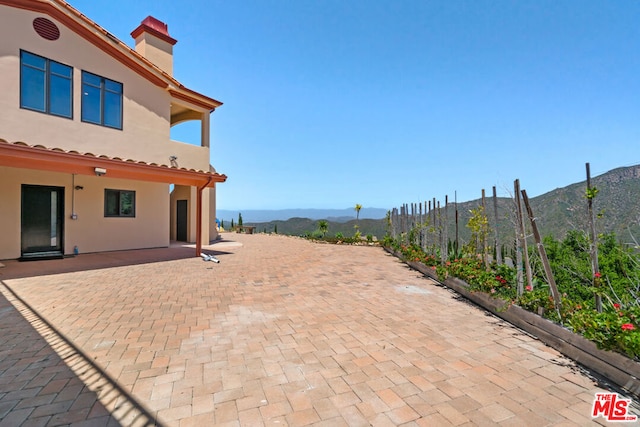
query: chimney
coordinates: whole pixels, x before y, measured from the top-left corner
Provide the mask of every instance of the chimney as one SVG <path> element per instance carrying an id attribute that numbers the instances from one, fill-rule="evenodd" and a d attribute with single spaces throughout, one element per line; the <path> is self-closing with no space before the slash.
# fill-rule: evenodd
<path id="1" fill-rule="evenodd" d="M 140 54 L 164 71 L 173 77 L 173 47 L 178 41 L 169 36 L 167 24 L 151 16 L 147 16 L 141 23 L 131 34 L 135 41 L 135 50 Z"/>

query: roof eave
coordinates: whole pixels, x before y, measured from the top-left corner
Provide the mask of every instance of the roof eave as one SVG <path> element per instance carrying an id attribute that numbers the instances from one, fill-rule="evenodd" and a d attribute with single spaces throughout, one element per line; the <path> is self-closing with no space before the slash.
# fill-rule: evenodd
<path id="1" fill-rule="evenodd" d="M 5 5 L 48 15 L 60 22 L 77 34 L 137 73 L 155 85 L 168 91 L 174 96 L 175 92 L 180 95 L 178 97 L 211 110 L 219 107 L 223 103 L 187 88 L 174 78 L 141 55 L 109 32 L 64 1 L 60 0 L 0 0 L 0 5 Z"/>
<path id="2" fill-rule="evenodd" d="M 30 146 L 23 143 L 10 143 L 0 140 L 0 166 L 12 167 L 82 175 L 95 175 L 95 168 L 107 169 L 107 177 L 162 183 L 202 187 L 212 187 L 217 183 L 226 182 L 227 176 L 223 174 L 146 163 L 133 160 L 124 160 L 89 154 L 83 154 L 38 146 Z"/>

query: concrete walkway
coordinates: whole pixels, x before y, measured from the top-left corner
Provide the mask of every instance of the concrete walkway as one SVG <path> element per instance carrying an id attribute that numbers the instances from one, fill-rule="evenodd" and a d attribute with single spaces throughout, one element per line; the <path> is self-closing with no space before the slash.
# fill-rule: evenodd
<path id="1" fill-rule="evenodd" d="M 244 426 L 370 426 L 424 426 L 473 425 L 530 426 L 607 424 L 590 416 L 595 393 L 605 391 L 568 359 L 508 324 L 489 315 L 412 270 L 379 248 L 315 244 L 294 237 L 224 234 L 227 240 L 208 248 L 222 263 L 206 262 L 179 248 L 78 256 L 73 259 L 25 263 L 9 262 L 0 271 L 0 374 L 0 427 L 20 425 L 59 425 L 67 422 L 87 425 Z M 51 274 L 57 270 L 67 273 L 36 275 L 40 270 Z"/>

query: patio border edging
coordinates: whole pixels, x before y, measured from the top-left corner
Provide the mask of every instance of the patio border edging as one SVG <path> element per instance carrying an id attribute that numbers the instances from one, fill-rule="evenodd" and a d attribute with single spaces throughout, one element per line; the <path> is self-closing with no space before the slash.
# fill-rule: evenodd
<path id="1" fill-rule="evenodd" d="M 404 262 L 413 269 L 449 288 L 484 309 L 530 334 L 569 358 L 604 377 L 639 399 L 640 397 L 640 363 L 628 358 L 621 354 L 597 348 L 596 344 L 580 335 L 573 332 L 562 326 L 518 306 L 505 301 L 493 298 L 485 293 L 471 291 L 467 282 L 454 277 L 448 277 L 444 282 L 439 279 L 434 269 L 418 262 L 408 261 L 400 253 L 386 247 L 386 251 Z"/>

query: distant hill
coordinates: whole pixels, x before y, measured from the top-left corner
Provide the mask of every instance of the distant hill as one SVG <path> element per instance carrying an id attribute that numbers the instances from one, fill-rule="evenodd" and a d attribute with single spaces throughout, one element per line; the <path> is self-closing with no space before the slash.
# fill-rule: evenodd
<path id="1" fill-rule="evenodd" d="M 292 218 L 308 218 L 313 220 L 324 219 L 328 219 L 334 222 L 345 222 L 356 219 L 356 210 L 352 207 L 343 209 L 293 209 L 271 210 L 228 210 L 218 209 L 216 213 L 218 218 L 230 224 L 232 219 L 237 222 L 239 213 L 242 213 L 243 222 L 253 222 L 257 223 L 281 220 L 283 221 Z M 364 207 L 360 210 L 359 219 L 384 219 L 388 209 L 378 208 L 370 208 Z"/>
<path id="2" fill-rule="evenodd" d="M 594 201 L 594 211 L 598 214 L 597 225 L 598 232 L 615 232 L 622 242 L 631 242 L 634 237 L 640 241 L 640 165 L 618 168 L 592 178 L 592 186 L 596 187 L 599 191 Z M 562 240 L 568 230 L 575 229 L 587 230 L 587 202 L 585 197 L 586 180 L 560 188 L 530 199 L 531 205 L 540 233 L 544 236 L 550 235 Z M 318 229 L 318 219 L 329 219 L 328 235 L 334 235 L 339 232 L 349 237 L 354 234 L 355 211 L 351 208 L 342 210 L 298 209 L 275 211 L 242 211 L 244 224 L 256 225 L 258 232 L 273 232 L 276 225 L 280 234 L 300 235 Z M 455 237 L 455 212 L 457 207 L 459 217 L 458 228 L 461 241 L 467 242 L 471 235 L 466 225 L 470 216 L 470 211 L 481 204 L 481 199 L 456 204 L 450 203 L 448 207 L 448 236 L 452 241 Z M 381 239 L 386 233 L 385 209 L 363 208 L 360 213 L 359 227 L 362 235 L 372 234 Z M 506 242 L 515 237 L 513 221 L 514 204 L 512 198 L 498 198 L 498 228 L 501 241 Z M 492 197 L 486 197 L 486 210 L 492 228 L 495 221 Z M 220 212 L 229 212 L 229 216 L 225 217 L 225 225 L 230 225 L 231 217 L 237 222 L 237 212 L 229 211 L 218 211 L 221 217 Z M 279 217 L 279 220 L 262 220 L 270 215 Z M 289 214 L 309 214 L 290 217 L 285 221 Z"/>
<path id="3" fill-rule="evenodd" d="M 591 184 L 599 190 L 597 195 L 593 200 L 594 210 L 599 217 L 596 222 L 599 232 L 614 232 L 626 242 L 632 234 L 640 240 L 640 165 L 611 170 L 590 180 Z M 539 212 L 536 216 L 540 215 L 541 229 L 548 234 L 563 236 L 569 228 L 582 227 L 587 218 L 586 180 L 578 183 L 554 190 L 535 198 L 531 208 Z"/>
<path id="4" fill-rule="evenodd" d="M 594 211 L 598 216 L 596 223 L 598 233 L 613 232 L 624 242 L 631 242 L 631 235 L 640 240 L 640 165 L 618 168 L 592 178 L 591 184 L 599 190 L 593 202 Z M 557 239 L 563 239 L 568 230 L 575 229 L 588 230 L 587 214 L 586 181 L 569 185 L 530 199 L 531 206 L 541 236 L 553 236 Z M 515 236 L 513 220 L 515 210 L 512 198 L 498 198 L 498 226 L 501 242 Z M 457 204 L 459 218 L 458 225 L 460 239 L 467 242 L 471 234 L 466 226 L 470 217 L 470 210 L 481 205 L 481 199 L 474 200 Z M 448 209 L 449 225 L 448 234 L 451 239 L 455 239 L 455 204 L 450 203 Z M 486 197 L 486 212 L 492 227 L 496 224 L 492 197 Z M 521 188 L 526 190 L 526 184 Z M 529 222 L 528 217 L 526 221 L 528 227 Z"/>
<path id="5" fill-rule="evenodd" d="M 280 220 L 267 222 L 257 223 L 244 221 L 244 213 L 243 216 L 243 225 L 249 225 L 256 226 L 256 232 L 263 232 L 272 233 L 277 229 L 278 234 L 295 235 L 304 235 L 318 229 L 318 224 L 319 220 L 315 220 L 307 218 L 291 218 L 285 221 Z M 362 236 L 365 237 L 368 233 L 380 239 L 386 235 L 386 221 L 383 219 L 360 219 L 357 223 Z M 345 222 L 335 222 L 328 219 L 328 236 L 333 236 L 337 233 L 341 233 L 345 236 L 353 236 L 355 232 L 356 219 Z"/>

